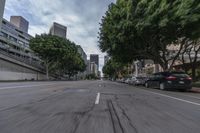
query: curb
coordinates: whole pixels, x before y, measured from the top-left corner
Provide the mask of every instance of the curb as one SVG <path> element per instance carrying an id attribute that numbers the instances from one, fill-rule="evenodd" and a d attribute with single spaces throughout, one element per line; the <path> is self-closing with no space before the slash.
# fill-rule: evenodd
<path id="1" fill-rule="evenodd" d="M 200 93 L 200 88 L 192 88 L 191 91 L 192 92 Z"/>

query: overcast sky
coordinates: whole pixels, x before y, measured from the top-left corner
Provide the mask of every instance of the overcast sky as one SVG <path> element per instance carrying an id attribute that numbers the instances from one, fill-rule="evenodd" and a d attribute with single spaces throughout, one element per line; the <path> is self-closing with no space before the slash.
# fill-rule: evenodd
<path id="1" fill-rule="evenodd" d="M 97 47 L 98 43 L 97 35 L 99 28 L 99 23 L 102 17 L 107 9 L 109 4 L 116 0 L 50 0 L 36 0 L 6 0 L 6 4 L 5 9 L 4 16 L 8 21 L 11 15 L 24 16 L 29 22 L 29 33 L 34 36 L 35 34 L 48 33 L 49 29 L 53 22 L 57 22 L 68 27 L 67 38 L 73 41 L 77 44 L 82 46 L 87 55 L 92 54 L 100 54 L 100 68 L 102 68 L 103 62 L 103 55 Z"/>

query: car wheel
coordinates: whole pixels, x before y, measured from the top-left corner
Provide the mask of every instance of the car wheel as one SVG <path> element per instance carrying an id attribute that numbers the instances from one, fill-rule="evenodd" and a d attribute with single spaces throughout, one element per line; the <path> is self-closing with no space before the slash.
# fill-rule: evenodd
<path id="1" fill-rule="evenodd" d="M 182 92 L 189 92 L 191 90 L 189 89 L 182 89 L 178 91 Z"/>
<path id="2" fill-rule="evenodd" d="M 160 90 L 165 90 L 165 86 L 164 83 L 160 83 Z"/>
<path id="3" fill-rule="evenodd" d="M 145 84 L 146 89 L 147 88 L 149 88 L 149 85 L 147 81 Z"/>
<path id="4" fill-rule="evenodd" d="M 184 90 L 178 90 L 181 92 L 187 92 L 187 89 L 182 89 Z"/>

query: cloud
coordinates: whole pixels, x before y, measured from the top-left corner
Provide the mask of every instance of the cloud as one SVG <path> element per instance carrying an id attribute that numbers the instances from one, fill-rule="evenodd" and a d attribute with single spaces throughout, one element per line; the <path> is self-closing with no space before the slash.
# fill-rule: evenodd
<path id="1" fill-rule="evenodd" d="M 30 23 L 29 33 L 34 36 L 35 34 L 48 33 L 50 27 L 53 22 L 57 22 L 64 25 L 68 27 L 67 38 L 79 45 L 81 45 L 87 54 L 100 54 L 100 56 L 104 56 L 103 55 L 98 48 L 98 39 L 97 39 L 99 27 L 99 23 L 107 8 L 110 3 L 116 0 L 54 0 L 53 2 L 48 0 L 6 0 L 6 6 L 4 15 L 7 20 L 12 15 L 19 15 L 25 17 Z M 104 65 L 102 59 L 100 59 L 100 66 Z"/>

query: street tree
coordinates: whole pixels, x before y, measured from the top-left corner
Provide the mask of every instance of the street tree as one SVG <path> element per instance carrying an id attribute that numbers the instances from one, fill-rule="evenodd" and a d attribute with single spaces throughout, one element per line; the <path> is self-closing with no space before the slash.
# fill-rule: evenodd
<path id="1" fill-rule="evenodd" d="M 177 60 L 186 41 L 198 38 L 200 30 L 200 13 L 199 15 L 200 7 L 200 3 L 194 0 L 185 0 L 181 1 L 177 0 L 172 1 L 166 0 L 140 0 L 142 1 L 134 0 L 119 0 L 114 4 L 110 5 L 106 14 L 102 19 L 99 35 L 99 46 L 102 51 L 107 53 L 118 61 L 129 62 L 140 59 L 149 59 L 153 60 L 156 64 L 160 64 L 161 67 L 165 70 L 171 69 L 175 61 Z M 170 45 L 180 45 L 179 49 L 172 55 L 170 50 L 168 49 Z"/>
<path id="2" fill-rule="evenodd" d="M 196 81 L 196 70 L 198 66 L 200 51 L 200 40 L 198 39 L 199 40 L 188 41 L 184 46 L 183 51 L 182 49 L 180 58 L 183 64 L 183 67 L 186 72 L 188 72 L 191 67 L 192 73 L 193 82 L 194 81 Z"/>
<path id="3" fill-rule="evenodd" d="M 46 75 L 48 80 L 49 78 L 49 72 L 56 74 L 57 74 L 60 76 L 67 72 L 74 72 L 84 71 L 85 69 L 85 65 L 82 58 L 81 57 L 77 50 L 76 44 L 67 39 L 56 36 L 45 34 L 41 34 L 43 35 L 38 35 L 30 41 L 30 48 L 43 60 L 46 67 Z"/>
<path id="4" fill-rule="evenodd" d="M 61 45 L 60 40 L 61 39 L 55 36 L 44 34 L 40 35 L 36 35 L 36 37 L 30 40 L 30 47 L 36 54 L 37 55 L 43 60 L 46 68 L 46 76 L 47 80 L 49 79 L 49 75 L 50 67 L 53 66 L 54 66 L 57 53 L 61 53 L 60 52 L 61 49 L 58 49 L 57 45 L 60 45 L 61 47 L 60 43 Z"/>
<path id="5" fill-rule="evenodd" d="M 67 59 L 66 60 L 64 64 L 63 62 L 64 67 L 63 65 L 64 74 L 68 75 L 69 79 L 75 75 L 76 75 L 80 72 L 84 72 L 86 68 L 86 63 L 85 65 L 84 61 L 79 54 L 78 54 L 71 56 Z"/>
<path id="6" fill-rule="evenodd" d="M 105 76 L 108 76 L 110 78 L 120 78 L 117 76 L 122 75 L 123 75 L 123 76 L 127 74 L 126 71 L 125 67 L 128 65 L 118 62 L 117 63 L 114 59 L 110 59 L 104 66 L 102 70 Z"/>

